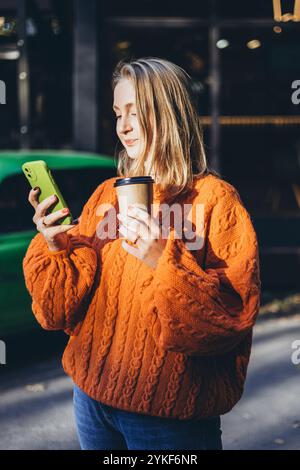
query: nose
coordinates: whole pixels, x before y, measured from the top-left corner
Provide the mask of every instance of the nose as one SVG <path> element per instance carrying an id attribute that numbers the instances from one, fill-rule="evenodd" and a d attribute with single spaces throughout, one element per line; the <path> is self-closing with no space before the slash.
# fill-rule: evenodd
<path id="1" fill-rule="evenodd" d="M 128 133 L 128 132 L 132 131 L 133 127 L 131 123 L 130 117 L 128 116 L 127 118 L 126 115 L 123 119 L 121 116 L 120 121 L 120 132 L 124 134 Z"/>

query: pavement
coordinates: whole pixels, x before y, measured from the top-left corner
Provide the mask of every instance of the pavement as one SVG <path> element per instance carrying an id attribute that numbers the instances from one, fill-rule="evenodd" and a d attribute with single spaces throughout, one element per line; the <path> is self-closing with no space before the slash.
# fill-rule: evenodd
<path id="1" fill-rule="evenodd" d="M 290 317 L 258 322 L 254 330 L 254 342 L 249 365 L 244 394 L 233 410 L 222 418 L 223 441 L 225 449 L 264 450 L 300 450 L 300 365 L 293 364 L 292 355 L 300 357 L 292 347 L 293 342 L 300 341 L 300 314 Z"/>
<path id="2" fill-rule="evenodd" d="M 258 321 L 254 329 L 254 341 L 244 394 L 242 398 L 232 411 L 222 417 L 223 443 L 224 449 L 279 449 L 300 450 L 300 366 L 292 363 L 292 343 L 300 338 L 300 314 L 291 317 Z M 60 355 L 50 359 L 43 357 L 20 367 L 8 368 L 8 364 L 0 366 L 0 449 L 37 450 L 68 450 L 79 449 L 74 420 L 72 400 L 72 381 L 62 370 Z"/>

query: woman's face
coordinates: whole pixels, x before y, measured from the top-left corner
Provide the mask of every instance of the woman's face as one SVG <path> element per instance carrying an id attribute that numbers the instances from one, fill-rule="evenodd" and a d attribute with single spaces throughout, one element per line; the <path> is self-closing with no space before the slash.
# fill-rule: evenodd
<path id="1" fill-rule="evenodd" d="M 126 150 L 129 157 L 133 159 L 137 158 L 140 153 L 140 149 L 142 148 L 143 138 L 139 122 L 138 121 L 136 111 L 136 107 L 135 90 L 131 80 L 124 78 L 116 85 L 114 92 L 114 101 L 113 106 L 116 116 L 116 131 L 119 138 Z"/>

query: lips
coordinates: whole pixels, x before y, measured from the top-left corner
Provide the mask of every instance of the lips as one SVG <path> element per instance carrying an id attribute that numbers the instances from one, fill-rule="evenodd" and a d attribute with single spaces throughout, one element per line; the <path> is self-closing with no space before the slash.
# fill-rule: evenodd
<path id="1" fill-rule="evenodd" d="M 131 145 L 132 145 L 138 140 L 136 139 L 133 139 L 129 140 L 125 140 L 125 144 L 130 146 Z"/>

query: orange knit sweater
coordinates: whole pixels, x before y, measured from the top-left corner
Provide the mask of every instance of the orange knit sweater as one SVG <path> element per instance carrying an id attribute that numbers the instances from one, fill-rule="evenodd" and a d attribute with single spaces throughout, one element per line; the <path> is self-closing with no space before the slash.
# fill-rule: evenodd
<path id="1" fill-rule="evenodd" d="M 198 419 L 226 413 L 235 405 L 242 395 L 251 348 L 253 326 L 259 310 L 260 294 L 260 281 L 257 239 L 249 216 L 236 190 L 232 185 L 213 175 L 195 179 L 193 189 L 181 203 L 204 204 L 203 246 L 197 250 L 187 249 L 185 239 L 174 238 L 174 230 L 170 233 L 164 251 L 155 270 L 122 248 L 120 239 L 100 239 L 97 228 L 104 215 L 96 211 L 100 204 L 107 203 L 113 205 L 118 213 L 118 204 L 113 184 L 117 178 L 108 179 L 98 186 L 83 208 L 79 224 L 69 231 L 68 246 L 63 250 L 54 253 L 49 250 L 42 234 L 38 233 L 31 241 L 23 261 L 23 269 L 26 286 L 32 298 L 32 311 L 42 327 L 48 330 L 64 330 L 70 337 L 62 359 L 63 368 L 76 384 L 91 397 L 115 408 L 154 416 L 184 419 Z M 154 205 L 163 202 L 163 192 L 154 184 Z"/>

